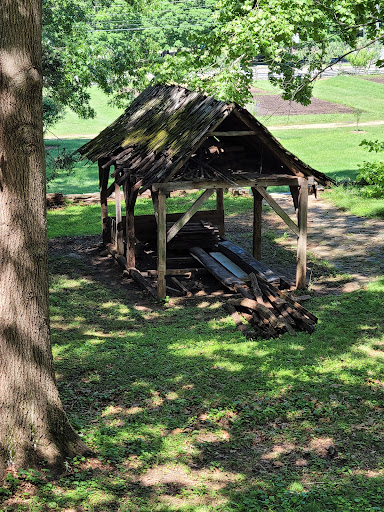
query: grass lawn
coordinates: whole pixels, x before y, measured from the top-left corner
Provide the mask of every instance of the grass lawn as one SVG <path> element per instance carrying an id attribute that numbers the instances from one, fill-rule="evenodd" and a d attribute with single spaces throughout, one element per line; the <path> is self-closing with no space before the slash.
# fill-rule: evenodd
<path id="1" fill-rule="evenodd" d="M 4 502 L 1 509 L 40 512 L 52 511 L 127 512 L 367 512 L 381 511 L 384 500 L 384 454 L 382 441 L 384 400 L 383 371 L 384 326 L 382 319 L 384 278 L 372 283 L 366 288 L 349 294 L 310 299 L 305 305 L 320 318 L 315 334 L 286 335 L 274 340 L 247 340 L 236 331 L 232 320 L 215 299 L 192 302 L 159 304 L 138 293 L 130 295 L 128 287 L 119 287 L 94 275 L 87 259 L 59 252 L 50 260 L 52 341 L 59 389 L 66 410 L 72 424 L 95 453 L 95 458 L 68 460 L 66 472 L 59 478 L 46 471 L 25 471 L 10 479 L 0 491 L 0 500 L 11 492 L 18 499 L 16 509 Z M 251 198 L 225 199 L 231 215 L 251 208 Z M 74 212 L 80 218 L 80 206 L 49 212 L 51 228 L 53 215 L 62 215 L 61 224 L 71 223 Z M 183 197 L 169 200 L 171 210 L 180 209 Z M 84 212 L 97 218 L 100 213 L 98 207 L 84 207 Z M 140 200 L 138 208 L 143 214 L 149 210 L 149 201 Z"/>
<path id="2" fill-rule="evenodd" d="M 272 133 L 277 137 L 284 146 L 314 168 L 328 175 L 337 180 L 343 180 L 347 179 L 354 180 L 359 171 L 359 167 L 365 160 L 376 161 L 383 159 L 380 154 L 370 153 L 365 148 L 358 146 L 363 139 L 374 140 L 383 140 L 384 127 L 364 127 L 364 131 L 353 133 L 350 128 L 324 129 L 310 129 L 310 125 L 307 130 L 277 130 Z"/>
<path id="3" fill-rule="evenodd" d="M 74 138 L 87 137 L 93 134 L 97 134 L 122 114 L 123 110 L 109 105 L 109 97 L 97 87 L 91 88 L 91 97 L 90 104 L 94 109 L 97 115 L 92 119 L 80 119 L 75 113 L 68 109 L 65 114 L 65 117 L 53 126 L 46 135 L 47 137 L 66 137 L 70 136 Z"/>
<path id="4" fill-rule="evenodd" d="M 346 211 L 351 214 L 363 217 L 372 218 L 384 218 L 384 197 L 380 198 L 375 198 L 365 197 L 362 192 L 358 187 L 344 187 L 340 186 L 324 192 L 322 197 L 330 201 L 338 207 Z"/>

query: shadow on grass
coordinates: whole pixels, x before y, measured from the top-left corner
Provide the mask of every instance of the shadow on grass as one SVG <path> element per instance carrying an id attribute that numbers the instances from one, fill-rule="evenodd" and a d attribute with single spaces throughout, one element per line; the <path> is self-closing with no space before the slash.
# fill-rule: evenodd
<path id="1" fill-rule="evenodd" d="M 384 280 L 368 289 L 341 296 L 312 301 L 311 308 L 321 319 L 313 336 L 301 333 L 294 337 L 286 335 L 276 340 L 247 341 L 238 334 L 218 303 L 210 299 L 186 306 L 162 306 L 130 293 L 128 289 L 101 282 L 89 275 L 89 261 L 63 257 L 52 262 L 52 332 L 59 390 L 71 422 L 98 455 L 97 459 L 68 461 L 67 473 L 58 480 L 37 485 L 35 497 L 23 510 L 44 510 L 59 509 L 106 511 L 265 511 L 379 511 L 384 500 L 382 431 L 384 383 L 381 379 L 384 354 L 382 311 Z"/>

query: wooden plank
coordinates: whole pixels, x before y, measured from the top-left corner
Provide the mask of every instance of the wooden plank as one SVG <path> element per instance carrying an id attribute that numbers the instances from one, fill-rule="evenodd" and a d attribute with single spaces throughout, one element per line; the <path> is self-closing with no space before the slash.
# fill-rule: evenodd
<path id="1" fill-rule="evenodd" d="M 236 310 L 233 305 L 229 304 L 230 303 L 225 303 L 223 306 L 226 311 L 231 315 L 237 329 L 238 330 L 244 334 L 248 331 L 248 327 L 247 326 L 240 315 Z"/>
<path id="2" fill-rule="evenodd" d="M 178 276 L 186 278 L 192 278 L 192 274 L 201 276 L 208 275 L 208 271 L 203 267 L 191 267 L 187 268 L 183 268 L 177 269 L 167 268 L 166 273 L 167 276 Z M 147 271 L 148 275 L 152 277 L 157 277 L 157 270 L 151 269 Z"/>
<path id="3" fill-rule="evenodd" d="M 135 280 L 135 281 L 143 290 L 148 292 L 155 298 L 157 298 L 157 294 L 156 291 L 149 281 L 145 278 L 139 270 L 135 268 L 128 268 L 130 276 Z"/>
<path id="4" fill-rule="evenodd" d="M 185 287 L 176 277 L 171 277 L 171 281 L 177 286 L 186 297 L 190 297 L 192 296 L 192 292 Z"/>
<path id="5" fill-rule="evenodd" d="M 208 134 L 208 136 L 218 136 L 216 137 L 225 136 L 230 136 L 228 137 L 235 136 L 248 136 L 257 135 L 258 133 L 257 131 L 249 130 L 243 130 L 241 131 L 215 131 Z"/>
<path id="6" fill-rule="evenodd" d="M 263 187 L 257 186 L 256 185 L 256 189 L 263 197 L 274 210 L 282 219 L 293 232 L 299 237 L 299 228 L 292 220 L 288 215 L 278 204 L 268 193 Z"/>
<path id="7" fill-rule="evenodd" d="M 228 270 L 232 273 L 237 277 L 245 281 L 249 279 L 248 273 L 246 272 L 242 269 L 235 263 L 226 256 L 221 252 L 209 252 L 210 256 L 211 256 Z"/>
<path id="8" fill-rule="evenodd" d="M 158 273 L 157 290 L 157 295 L 160 300 L 166 297 L 166 284 L 165 280 L 166 272 L 166 246 L 167 242 L 166 229 L 166 197 L 163 191 L 159 189 L 158 194 L 158 216 L 157 239 L 157 254 L 158 258 L 157 269 Z"/>
<path id="9" fill-rule="evenodd" d="M 157 224 L 154 215 L 135 215 L 135 230 L 138 238 L 142 241 L 156 240 Z M 191 220 L 193 222 L 202 220 L 210 223 L 215 226 L 219 225 L 220 221 L 220 218 L 216 210 L 209 210 L 205 211 L 197 211 Z M 169 222 L 175 223 L 184 213 L 175 213 L 173 214 L 167 214 L 166 219 L 168 224 Z"/>
<path id="10" fill-rule="evenodd" d="M 206 267 L 208 271 L 226 287 L 236 292 L 238 286 L 244 286 L 244 282 L 237 278 L 209 255 L 206 251 L 198 247 L 193 247 L 190 252 L 200 263 Z"/>
<path id="11" fill-rule="evenodd" d="M 262 204 L 263 196 L 259 193 L 255 187 L 252 187 L 253 199 L 253 255 L 255 259 L 260 260 L 262 256 Z"/>
<path id="12" fill-rule="evenodd" d="M 214 191 L 213 189 L 208 189 L 198 198 L 182 217 L 179 218 L 169 230 L 166 239 L 169 243 L 177 234 L 182 228 L 193 216 L 206 201 L 212 195 Z"/>
<path id="13" fill-rule="evenodd" d="M 219 224 L 218 224 L 220 236 L 223 236 L 225 232 L 224 217 L 224 190 L 222 189 L 216 189 L 216 210 L 221 220 Z"/>
<path id="14" fill-rule="evenodd" d="M 296 280 L 296 289 L 306 289 L 306 275 L 307 253 L 307 223 L 308 201 L 308 184 L 306 179 L 302 179 L 300 182 L 299 201 L 298 208 L 298 223 L 299 229 L 297 247 L 297 257 Z"/>
<path id="15" fill-rule="evenodd" d="M 277 290 L 277 293 L 285 300 L 291 304 L 299 311 L 310 319 L 315 323 L 319 322 L 318 321 L 318 318 L 312 313 L 304 307 L 299 303 L 286 295 L 285 293 L 280 290 Z"/>
<path id="16" fill-rule="evenodd" d="M 116 226 L 116 249 L 118 254 L 123 255 L 124 253 L 123 229 L 122 224 L 121 200 L 120 186 L 115 183 L 115 204 Z"/>
<path id="17" fill-rule="evenodd" d="M 248 273 L 254 272 L 258 275 L 262 277 L 268 282 L 274 282 L 279 281 L 280 277 L 276 274 L 265 264 L 257 260 L 248 252 L 233 242 L 227 240 L 219 243 L 219 249 Z"/>
<path id="18" fill-rule="evenodd" d="M 193 190 L 213 188 L 216 189 L 224 189 L 229 187 L 236 188 L 225 181 L 221 181 L 202 180 L 198 181 L 188 181 L 152 183 L 152 190 L 157 192 L 160 188 L 164 191 L 183 190 Z M 237 187 L 238 188 L 250 187 L 258 185 L 262 187 L 273 186 L 283 186 L 298 185 L 298 179 L 296 176 L 286 175 L 270 175 L 252 179 L 236 179 Z"/>

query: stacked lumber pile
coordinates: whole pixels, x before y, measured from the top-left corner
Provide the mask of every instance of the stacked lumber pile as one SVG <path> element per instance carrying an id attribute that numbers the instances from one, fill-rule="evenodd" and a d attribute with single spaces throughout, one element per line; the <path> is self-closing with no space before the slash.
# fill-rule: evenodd
<path id="1" fill-rule="evenodd" d="M 286 332 L 294 335 L 298 331 L 305 331 L 311 334 L 314 330 L 314 326 L 317 322 L 317 317 L 307 310 L 300 304 L 289 297 L 276 286 L 267 280 L 261 273 L 255 271 L 250 273 L 247 280 L 238 278 L 230 271 L 218 262 L 209 254 L 200 247 L 193 247 L 190 251 L 193 256 L 217 279 L 226 287 L 242 297 L 229 299 L 225 305 L 226 309 L 232 316 L 238 329 L 248 336 L 256 335 L 265 338 L 274 338 Z M 249 332 L 251 326 L 253 333 Z"/>
<path id="2" fill-rule="evenodd" d="M 241 319 L 242 316 L 252 327 L 258 336 L 265 338 L 274 338 L 287 332 L 294 336 L 297 331 L 305 331 L 311 334 L 314 330 L 314 326 L 317 322 L 317 317 L 307 310 L 300 304 L 285 294 L 274 285 L 266 281 L 261 277 L 251 273 L 249 287 L 236 287 L 237 291 L 243 296 L 238 299 L 229 299 L 226 309 L 231 313 L 236 324 L 239 330 L 247 332 L 248 328 Z"/>
<path id="3" fill-rule="evenodd" d="M 191 222 L 187 223 L 169 243 L 168 246 L 169 250 L 179 251 L 183 252 L 198 244 L 201 247 L 208 250 L 217 246 L 220 241 L 220 235 L 218 227 L 212 225 L 211 223 L 203 221 L 196 222 Z M 169 230 L 173 224 L 171 223 L 167 223 L 167 230 Z"/>

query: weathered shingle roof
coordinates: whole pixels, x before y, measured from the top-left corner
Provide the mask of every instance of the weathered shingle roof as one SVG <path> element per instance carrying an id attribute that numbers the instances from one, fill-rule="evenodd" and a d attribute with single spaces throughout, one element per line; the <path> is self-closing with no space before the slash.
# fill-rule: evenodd
<path id="1" fill-rule="evenodd" d="M 170 181 L 177 173 L 177 179 L 182 179 L 182 167 L 207 138 L 208 134 L 216 129 L 231 114 L 236 115 L 237 120 L 254 132 L 255 143 L 265 146 L 286 171 L 307 176 L 314 176 L 316 180 L 323 183 L 331 180 L 325 175 L 316 171 L 289 152 L 275 139 L 267 129 L 248 112 L 235 103 L 226 103 L 200 93 L 190 91 L 180 86 L 156 85 L 148 88 L 138 96 L 124 113 L 96 137 L 79 149 L 79 153 L 92 161 L 106 159 L 106 166 L 113 164 L 121 170 L 117 180 L 121 185 L 132 173 L 140 177 L 142 190 L 157 182 Z M 233 180 L 228 174 L 228 182 L 233 184 Z M 224 174 L 220 173 L 221 180 Z"/>

